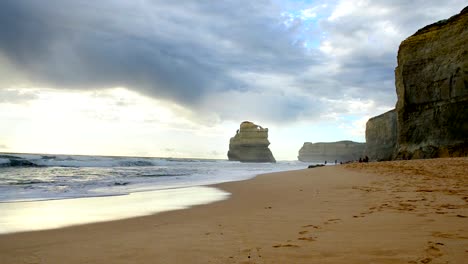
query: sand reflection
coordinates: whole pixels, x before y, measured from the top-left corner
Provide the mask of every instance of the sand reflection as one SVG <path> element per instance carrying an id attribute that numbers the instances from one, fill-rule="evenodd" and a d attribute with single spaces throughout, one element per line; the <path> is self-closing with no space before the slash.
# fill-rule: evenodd
<path id="1" fill-rule="evenodd" d="M 191 187 L 185 188 L 133 193 L 128 195 L 71 199 L 27 202 L 0 203 L 0 233 L 8 233 L 49 229 L 81 224 L 114 220 L 146 215 L 167 211 L 187 208 L 196 205 L 209 203 L 226 199 L 229 195 L 229 193 L 210 187 Z"/>

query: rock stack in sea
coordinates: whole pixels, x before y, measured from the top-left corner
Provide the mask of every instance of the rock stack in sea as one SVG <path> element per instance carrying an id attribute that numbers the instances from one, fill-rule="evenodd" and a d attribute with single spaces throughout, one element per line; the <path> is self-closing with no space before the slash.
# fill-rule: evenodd
<path id="1" fill-rule="evenodd" d="M 305 162 L 325 162 L 323 161 L 334 162 L 336 159 L 338 162 L 342 162 L 356 160 L 363 157 L 364 152 L 365 148 L 365 143 L 361 143 L 350 141 L 337 141 L 339 142 L 317 143 L 305 142 L 299 152 L 298 160 Z"/>
<path id="2" fill-rule="evenodd" d="M 263 128 L 260 126 L 248 121 L 241 122 L 240 129 L 236 131 L 236 135 L 230 139 L 228 155 L 229 160 L 235 161 L 248 162 L 276 162 L 271 151 L 268 147 L 270 143 L 268 139 L 268 128 Z"/>
<path id="3" fill-rule="evenodd" d="M 468 6 L 458 14 L 448 19 L 427 26 L 419 30 L 401 43 L 398 53 L 398 65 L 395 70 L 396 90 L 398 99 L 395 110 L 396 116 L 396 140 L 392 155 L 392 159 L 409 159 L 443 157 L 468 156 Z M 380 116 L 370 120 L 366 129 L 366 136 L 379 137 L 379 130 L 386 134 L 389 130 L 371 124 L 377 120 L 388 117 Z M 370 150 L 378 148 L 379 142 L 369 142 Z M 375 156 L 372 151 L 368 153 L 371 159 L 378 159 L 380 154 Z M 382 155 L 388 157 L 387 149 Z M 390 147 L 391 143 L 384 145 Z M 390 130 L 394 129 L 389 125 Z M 387 137 L 382 134 L 382 138 Z"/>

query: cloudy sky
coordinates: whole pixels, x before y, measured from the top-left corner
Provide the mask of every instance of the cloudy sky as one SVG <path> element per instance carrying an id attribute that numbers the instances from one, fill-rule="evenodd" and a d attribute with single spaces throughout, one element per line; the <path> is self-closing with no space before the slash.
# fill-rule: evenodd
<path id="1" fill-rule="evenodd" d="M 229 141 L 242 121 L 249 120 L 269 128 L 270 147 L 277 160 L 294 160 L 302 143 L 344 140 L 365 141 L 365 123 L 368 118 L 391 109 L 395 104 L 394 71 L 399 43 L 423 26 L 454 15 L 466 5 L 466 0 L 374 0 L 301 1 L 295 0 L 179 1 L 159 0 L 1 0 L 0 5 L 0 152 L 21 152 L 218 158 L 226 158 Z"/>

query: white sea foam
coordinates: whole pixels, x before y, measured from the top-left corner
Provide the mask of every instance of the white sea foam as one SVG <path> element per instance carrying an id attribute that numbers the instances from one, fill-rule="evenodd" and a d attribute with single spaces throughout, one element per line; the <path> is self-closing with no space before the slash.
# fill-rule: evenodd
<path id="1" fill-rule="evenodd" d="M 12 154 L 0 155 L 2 162 L 0 166 L 0 202 L 27 201 L 106 196 L 111 195 L 122 195 L 137 192 L 205 185 L 223 182 L 242 180 L 251 178 L 258 174 L 271 172 L 305 168 L 306 164 L 299 162 L 257 163 L 242 163 L 223 160 L 206 160 L 154 158 L 118 157 L 57 155 Z"/>
<path id="2" fill-rule="evenodd" d="M 307 164 L 300 162 L 256 163 L 244 163 L 221 160 L 174 159 L 166 158 L 107 157 L 85 156 L 18 154 L 0 154 L 0 233 L 4 233 L 55 228 L 71 225 L 111 220 L 150 214 L 169 210 L 185 208 L 192 205 L 211 202 L 226 198 L 227 194 L 217 189 L 199 186 L 217 183 L 249 179 L 256 175 L 264 173 L 305 168 Z"/>

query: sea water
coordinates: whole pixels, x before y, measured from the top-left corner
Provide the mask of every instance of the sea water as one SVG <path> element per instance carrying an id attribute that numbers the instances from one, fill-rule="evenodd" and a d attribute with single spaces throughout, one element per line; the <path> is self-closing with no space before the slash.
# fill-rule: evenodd
<path id="1" fill-rule="evenodd" d="M 305 168 L 306 164 L 296 161 L 282 161 L 275 163 L 243 163 L 224 160 L 124 157 L 23 154 L 0 154 L 0 233 L 6 233 L 54 228 L 72 225 L 113 220 L 163 212 L 226 199 L 230 195 L 226 192 L 204 185 L 233 181 L 246 180 L 259 174 Z"/>

